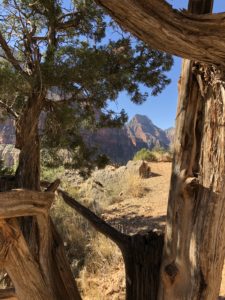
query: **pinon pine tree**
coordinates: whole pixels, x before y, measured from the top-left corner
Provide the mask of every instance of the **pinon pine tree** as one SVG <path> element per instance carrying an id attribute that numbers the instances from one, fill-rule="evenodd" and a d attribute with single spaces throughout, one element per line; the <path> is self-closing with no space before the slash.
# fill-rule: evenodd
<path id="1" fill-rule="evenodd" d="M 142 103 L 147 96 L 139 91 L 140 82 L 152 90 L 153 95 L 159 93 L 169 82 L 164 72 L 170 69 L 172 62 L 171 56 L 158 51 L 150 50 L 143 43 L 133 39 L 127 33 L 119 32 L 114 39 L 105 42 L 104 37 L 110 20 L 96 6 L 93 1 L 74 1 L 69 8 L 66 2 L 52 0 L 44 1 L 10 0 L 1 2 L 0 29 L 0 46 L 1 50 L 0 75 L 0 105 L 5 114 L 10 116 L 15 120 L 16 146 L 20 150 L 19 163 L 15 175 L 2 178 L 0 183 L 1 213 L 0 223 L 1 227 L 1 241 L 0 262 L 12 281 L 13 288 L 1 291 L 1 297 L 9 298 L 16 294 L 17 299 L 81 299 L 65 255 L 63 245 L 49 215 L 49 211 L 58 182 L 51 184 L 43 191 L 40 184 L 40 148 L 43 141 L 53 148 L 66 147 L 77 153 L 77 147 L 84 148 L 79 131 L 89 127 L 113 126 L 122 124 L 127 119 L 123 111 L 118 116 L 107 109 L 107 100 L 115 101 L 120 91 L 127 91 L 134 103 Z M 40 116 L 44 111 L 46 123 L 44 132 L 40 132 L 39 124 Z M 110 31 L 117 30 L 114 24 Z M 96 121 L 96 109 L 99 116 Z"/>

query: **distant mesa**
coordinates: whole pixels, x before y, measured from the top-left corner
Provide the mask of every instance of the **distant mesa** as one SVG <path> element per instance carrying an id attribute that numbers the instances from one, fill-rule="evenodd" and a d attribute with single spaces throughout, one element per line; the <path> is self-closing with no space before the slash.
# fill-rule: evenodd
<path id="1" fill-rule="evenodd" d="M 170 128 L 166 130 L 163 130 L 156 126 L 147 116 L 137 114 L 122 128 L 103 128 L 94 133 L 85 133 L 84 139 L 89 146 L 97 146 L 99 153 L 105 153 L 114 163 L 123 164 L 127 163 L 133 157 L 136 152 L 143 148 L 149 148 L 147 149 L 160 148 L 169 149 L 174 140 L 174 128 Z M 0 151 L 6 158 L 6 151 L 3 151 L 4 145 L 11 145 L 15 143 L 15 133 L 12 120 L 8 120 L 1 124 L 0 125 L 0 141 L 1 147 Z M 7 159 L 12 164 L 11 156 Z M 12 147 L 6 147 L 12 151 Z"/>

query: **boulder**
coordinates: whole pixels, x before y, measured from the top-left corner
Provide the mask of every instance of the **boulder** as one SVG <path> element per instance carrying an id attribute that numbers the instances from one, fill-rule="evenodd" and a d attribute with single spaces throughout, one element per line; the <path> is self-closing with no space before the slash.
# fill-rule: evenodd
<path id="1" fill-rule="evenodd" d="M 142 178 L 147 178 L 151 177 L 151 169 L 148 163 L 142 160 L 138 160 L 136 161 L 129 161 L 126 166 L 127 167 L 127 171 L 135 175 L 139 175 Z"/>

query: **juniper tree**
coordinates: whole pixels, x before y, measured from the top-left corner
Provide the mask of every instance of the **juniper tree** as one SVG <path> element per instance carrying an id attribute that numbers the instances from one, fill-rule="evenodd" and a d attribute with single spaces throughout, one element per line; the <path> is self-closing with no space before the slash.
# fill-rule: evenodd
<path id="1" fill-rule="evenodd" d="M 170 82 L 164 73 L 170 69 L 172 62 L 171 56 L 148 48 L 141 42 L 121 30 L 91 1 L 75 1 L 68 6 L 67 2 L 52 0 L 42 1 L 10 0 L 1 2 L 0 27 L 0 46 L 1 50 L 0 79 L 0 105 L 5 114 L 10 116 L 15 120 L 16 148 L 20 149 L 19 164 L 14 178 L 10 177 L 10 182 L 5 177 L 0 183 L 2 192 L 0 196 L 3 207 L 1 218 L 7 218 L 1 222 L 1 262 L 12 280 L 18 299 L 81 299 L 67 263 L 62 243 L 48 213 L 53 197 L 52 193 L 56 188 L 57 182 L 47 188 L 45 193 L 40 191 L 40 136 L 43 143 L 52 149 L 66 147 L 79 156 L 79 149 L 85 149 L 81 136 L 81 131 L 106 126 L 118 126 L 124 123 L 126 115 L 123 110 L 118 115 L 108 108 L 108 101 L 115 101 L 121 91 L 127 91 L 132 101 L 139 104 L 146 100 L 147 94 L 141 92 L 140 85 L 144 85 L 150 90 L 152 95 L 157 95 Z M 7 187 L 8 182 L 8 187 L 30 189 L 11 192 L 3 192 Z M 45 125 L 40 129 L 40 115 L 44 115 Z M 19 225 L 16 220 L 10 218 L 24 216 Z M 5 292 L 11 295 L 13 291 L 9 290 Z M 83 156 L 84 161 L 88 157 Z"/>
<path id="2" fill-rule="evenodd" d="M 146 100 L 148 94 L 141 92 L 140 84 L 145 85 L 153 95 L 157 95 L 170 82 L 165 73 L 170 69 L 172 62 L 171 56 L 146 48 L 144 43 L 133 38 L 127 33 L 123 32 L 91 1 L 73 1 L 70 8 L 59 1 L 27 1 L 7 1 L 2 5 L 1 28 L 1 44 L 3 60 L 1 64 L 1 92 L 2 108 L 6 108 L 6 112 L 12 114 L 14 118 L 18 115 L 16 130 L 18 142 L 15 147 L 22 148 L 19 144 L 23 134 L 21 130 L 25 123 L 20 117 L 29 99 L 41 96 L 39 111 L 45 111 L 47 115 L 46 124 L 42 141 L 44 146 L 50 146 L 52 150 L 65 146 L 75 154 L 86 153 L 78 162 L 86 162 L 92 153 L 85 148 L 80 134 L 81 130 L 99 128 L 105 126 L 121 126 L 126 120 L 126 115 L 123 110 L 117 114 L 108 108 L 109 101 L 115 101 L 121 91 L 126 91 L 133 102 L 139 104 Z M 29 170 L 32 174 L 40 172 Z M 34 118 L 39 119 L 40 112 Z M 33 160 L 30 152 L 30 159 Z"/>

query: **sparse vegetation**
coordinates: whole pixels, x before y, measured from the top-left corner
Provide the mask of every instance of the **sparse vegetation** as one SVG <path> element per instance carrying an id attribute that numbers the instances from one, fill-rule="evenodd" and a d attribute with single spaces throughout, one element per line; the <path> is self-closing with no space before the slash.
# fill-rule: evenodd
<path id="1" fill-rule="evenodd" d="M 104 236 L 100 234 L 96 234 L 95 238 L 91 239 L 89 244 L 87 248 L 87 253 L 86 257 L 85 266 L 80 273 L 79 285 L 84 295 L 89 296 L 84 299 L 97 299 L 95 300 L 109 299 L 111 293 L 118 293 L 119 298 L 115 299 L 124 299 L 125 285 L 125 278 L 123 262 L 122 256 L 120 251 L 117 246 Z M 113 273 L 115 275 L 110 277 L 111 282 L 109 282 L 108 276 Z M 108 294 L 108 298 L 104 298 L 103 294 Z"/>
<path id="2" fill-rule="evenodd" d="M 133 158 L 133 160 L 142 160 L 150 162 L 171 162 L 172 160 L 172 152 L 160 147 L 156 147 L 151 150 L 144 148 L 143 148 L 136 153 Z"/>
<path id="3" fill-rule="evenodd" d="M 144 160 L 149 162 L 156 161 L 157 161 L 157 159 L 154 153 L 155 152 L 153 152 L 148 149 L 144 148 L 140 150 L 134 155 L 133 161 L 134 160 Z"/>
<path id="4" fill-rule="evenodd" d="M 59 231 L 65 246 L 69 263 L 70 263 L 73 274 L 77 280 L 82 294 L 99 300 L 102 299 L 101 292 L 98 287 L 98 285 L 104 286 L 104 281 L 114 269 L 118 273 L 119 278 L 115 278 L 113 279 L 115 286 L 121 288 L 121 283 L 123 287 L 123 293 L 125 290 L 125 279 L 123 267 L 123 261 L 121 253 L 115 244 L 105 237 L 94 230 L 90 224 L 82 217 L 64 203 L 60 197 L 57 197 L 55 202 L 51 210 L 51 216 Z M 77 188 L 67 182 L 61 183 L 68 188 L 67 189 L 71 195 L 92 209 L 97 215 L 101 215 L 106 207 L 112 203 L 106 201 L 106 197 L 97 202 L 96 200 L 92 198 L 90 193 L 85 195 L 79 192 Z M 45 170 L 45 179 L 54 178 L 57 170 Z M 107 280 L 105 284 L 105 289 L 110 289 L 112 286 L 107 287 Z M 97 276 L 98 280 L 94 280 Z M 119 279 L 120 283 L 117 282 Z"/>
<path id="5" fill-rule="evenodd" d="M 130 173 L 122 180 L 121 185 L 121 189 L 123 190 L 123 194 L 129 197 L 142 198 L 145 192 L 145 190 L 142 181 L 143 181 L 139 175 L 137 174 Z"/>

